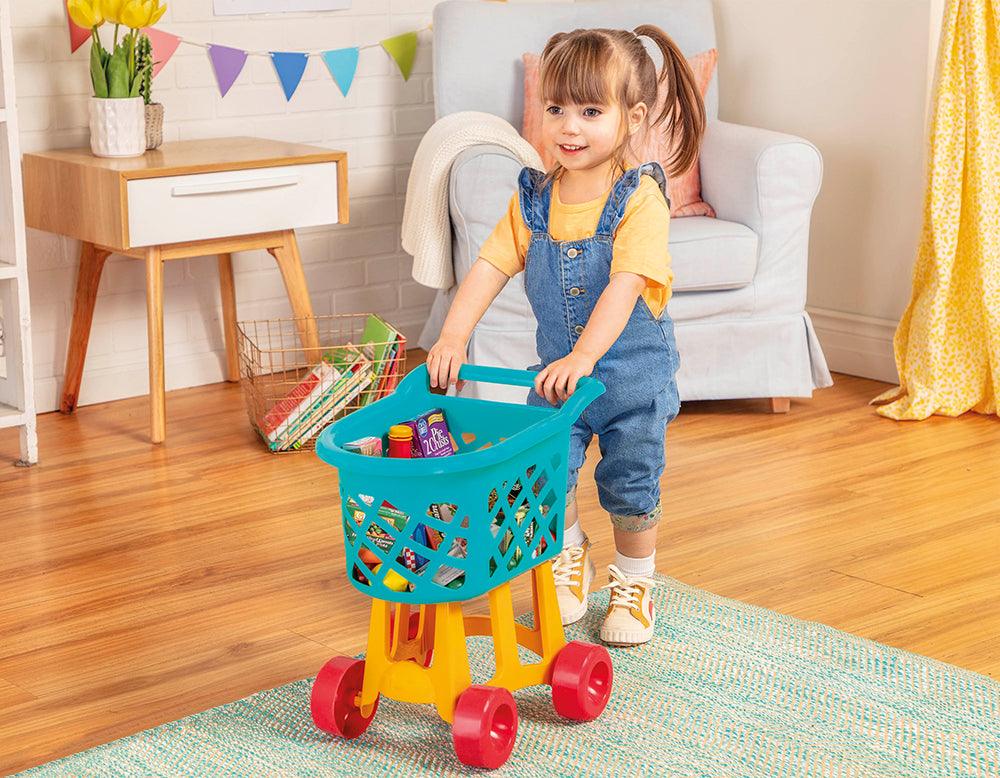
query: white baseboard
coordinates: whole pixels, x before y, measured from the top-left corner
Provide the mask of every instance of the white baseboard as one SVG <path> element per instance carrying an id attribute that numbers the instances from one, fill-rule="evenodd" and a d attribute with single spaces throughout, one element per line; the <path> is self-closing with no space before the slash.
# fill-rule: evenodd
<path id="1" fill-rule="evenodd" d="M 898 379 L 893 352 L 893 339 L 897 324 L 895 320 L 871 317 L 819 308 L 809 307 L 808 312 L 825 353 L 829 368 L 833 371 L 898 384 Z"/>
<path id="2" fill-rule="evenodd" d="M 82 379 L 78 407 L 145 395 L 149 393 L 148 367 L 144 364 L 98 369 L 85 371 Z M 170 359 L 165 367 L 167 391 L 225 381 L 225 352 L 220 350 L 206 352 L 185 357 L 177 357 Z M 36 411 L 42 413 L 58 410 L 60 404 L 62 387 L 62 376 L 36 379 L 35 386 Z"/>

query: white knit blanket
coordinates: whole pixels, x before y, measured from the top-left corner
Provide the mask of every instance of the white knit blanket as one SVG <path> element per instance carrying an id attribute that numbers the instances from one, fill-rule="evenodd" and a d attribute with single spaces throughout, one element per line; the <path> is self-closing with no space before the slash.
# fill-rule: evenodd
<path id="1" fill-rule="evenodd" d="M 452 244 L 449 215 L 448 191 L 451 169 L 456 158 L 468 147 L 483 144 L 497 145 L 510 151 L 523 165 L 541 169 L 543 163 L 534 148 L 504 119 L 484 112 L 466 111 L 448 115 L 435 122 L 424 136 L 416 152 L 409 176 L 402 225 L 402 248 L 413 256 L 412 278 L 426 286 L 439 289 L 449 289 L 455 281 L 451 250 Z"/>

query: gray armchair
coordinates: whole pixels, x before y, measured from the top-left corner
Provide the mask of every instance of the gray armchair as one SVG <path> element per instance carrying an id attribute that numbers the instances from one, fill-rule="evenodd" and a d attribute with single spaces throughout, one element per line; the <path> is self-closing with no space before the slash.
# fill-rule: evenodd
<path id="1" fill-rule="evenodd" d="M 718 218 L 686 217 L 671 221 L 670 249 L 675 275 L 674 295 L 667 309 L 675 322 L 681 365 L 677 380 L 682 400 L 771 397 L 781 409 L 781 398 L 809 396 L 832 381 L 805 307 L 809 225 L 812 206 L 822 179 L 822 159 L 816 147 L 799 137 L 718 121 L 717 76 L 705 96 L 709 122 L 700 159 L 703 196 L 716 210 Z M 653 2 L 600 2 L 541 4 L 497 4 L 451 0 L 436 6 L 434 13 L 434 83 L 437 116 L 470 109 L 498 114 L 519 129 L 522 111 L 522 52 L 540 52 L 551 33 L 582 27 L 634 27 L 643 23 L 657 24 L 669 33 L 687 55 L 692 55 L 716 46 L 711 0 L 665 0 Z M 499 146 L 479 146 L 463 152 L 452 168 L 449 195 L 456 279 L 461 282 L 478 255 L 479 248 L 501 216 L 516 185 L 520 164 Z M 476 328 L 468 348 L 472 362 L 522 368 L 535 362 L 535 321 L 526 299 L 521 276 L 511 280 Z M 434 343 L 454 289 L 441 291 L 419 344 L 426 348 Z"/>

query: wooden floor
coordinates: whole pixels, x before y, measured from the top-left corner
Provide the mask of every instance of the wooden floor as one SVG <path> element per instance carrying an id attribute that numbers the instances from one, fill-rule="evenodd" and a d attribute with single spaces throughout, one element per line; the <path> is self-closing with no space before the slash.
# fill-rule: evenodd
<path id="1" fill-rule="evenodd" d="M 8 466 L 18 455 L 16 432 L 0 432 L 0 775 L 17 770 L 312 674 L 333 654 L 358 652 L 366 626 L 366 602 L 345 581 L 334 472 L 309 454 L 275 456 L 264 453 L 248 427 L 238 386 L 215 385 L 168 394 L 168 439 L 160 448 L 148 444 L 146 398 L 81 408 L 73 417 L 50 414 L 39 419 L 41 465 L 27 471 Z M 794 401 L 787 417 L 768 414 L 763 401 L 690 403 L 670 428 L 658 568 L 684 582 L 1000 677 L 1000 420 L 975 416 L 902 424 L 880 418 L 865 403 L 882 385 L 841 375 L 836 386 L 807 401 Z M 609 528 L 597 505 L 591 458 L 581 478 L 580 506 L 600 564 L 612 558 Z"/>

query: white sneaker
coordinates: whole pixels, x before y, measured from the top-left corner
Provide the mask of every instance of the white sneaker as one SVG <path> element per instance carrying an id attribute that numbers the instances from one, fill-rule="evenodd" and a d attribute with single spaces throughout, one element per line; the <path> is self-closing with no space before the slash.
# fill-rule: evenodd
<path id="1" fill-rule="evenodd" d="M 590 544 L 588 539 L 583 545 L 564 548 L 553 562 L 553 574 L 555 581 L 557 598 L 563 626 L 568 625 L 581 619 L 586 613 L 588 604 L 587 595 L 596 572 L 594 564 L 590 557 Z"/>
<path id="2" fill-rule="evenodd" d="M 600 633 L 601 641 L 617 646 L 631 646 L 648 642 L 654 633 L 655 615 L 651 591 L 658 583 L 651 578 L 639 576 L 626 576 L 616 565 L 609 565 L 610 583 L 601 589 L 611 589 L 609 605 Z"/>

